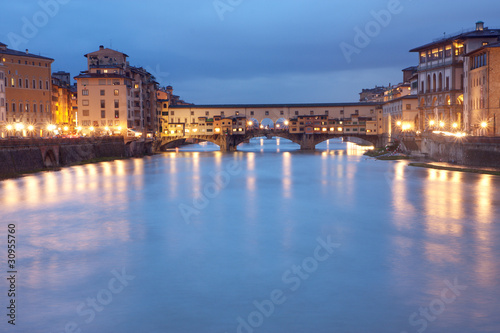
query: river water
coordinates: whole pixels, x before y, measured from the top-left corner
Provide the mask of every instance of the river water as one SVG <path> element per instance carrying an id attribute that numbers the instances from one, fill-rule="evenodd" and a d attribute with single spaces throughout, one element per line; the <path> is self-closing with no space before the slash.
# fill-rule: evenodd
<path id="1" fill-rule="evenodd" d="M 150 157 L 66 168 L 58 172 L 42 173 L 0 182 L 0 239 L 2 262 L 0 299 L 2 311 L 0 326 L 1 332 L 147 332 L 287 332 L 500 332 L 500 177 L 414 168 L 405 161 L 378 161 L 362 156 L 362 149 L 333 140 L 324 143 L 314 152 L 302 152 L 290 141 L 255 139 L 235 153 L 221 153 L 211 144 L 192 146 Z M 9 223 L 16 226 L 16 326 L 8 324 L 8 298 L 7 235 Z"/>

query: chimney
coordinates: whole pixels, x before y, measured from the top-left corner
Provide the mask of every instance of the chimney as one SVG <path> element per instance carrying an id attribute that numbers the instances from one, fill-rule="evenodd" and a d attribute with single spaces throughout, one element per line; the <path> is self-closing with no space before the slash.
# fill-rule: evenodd
<path id="1" fill-rule="evenodd" d="M 27 48 L 26 50 L 26 54 L 29 54 L 29 50 Z"/>
<path id="2" fill-rule="evenodd" d="M 99 50 L 103 50 L 104 48 L 103 44 L 102 46 L 101 44 L 99 47 Z"/>
<path id="3" fill-rule="evenodd" d="M 483 21 L 479 21 L 477 22 L 476 23 L 476 31 L 483 31 L 484 29 L 484 23 Z"/>

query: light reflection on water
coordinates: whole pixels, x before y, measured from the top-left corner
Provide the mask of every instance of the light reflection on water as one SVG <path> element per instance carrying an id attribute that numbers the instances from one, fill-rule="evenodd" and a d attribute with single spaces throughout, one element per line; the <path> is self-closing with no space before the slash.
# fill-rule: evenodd
<path id="1" fill-rule="evenodd" d="M 254 309 L 252 302 L 265 300 L 273 289 L 287 290 L 287 302 L 279 306 L 258 330 L 263 332 L 344 331 L 417 331 L 408 322 L 409 315 L 438 297 L 445 286 L 442 281 L 457 278 L 469 288 L 434 321 L 429 323 L 429 332 L 451 329 L 455 332 L 492 331 L 500 325 L 494 311 L 500 307 L 499 274 L 500 177 L 409 167 L 406 161 L 383 162 L 363 157 L 361 149 L 334 141 L 322 144 L 317 152 L 302 152 L 286 140 L 256 139 L 240 147 L 240 152 L 224 154 L 214 150 L 211 144 L 187 147 L 151 157 L 79 166 L 0 182 L 0 204 L 3 224 L 16 223 L 20 241 L 19 260 L 22 322 L 16 329 L 20 332 L 62 332 L 67 321 L 74 321 L 90 332 L 236 332 L 238 316 L 246 318 Z M 94 297 L 111 279 L 110 270 L 123 268 L 137 277 L 92 323 L 86 324 L 75 308 L 88 297 Z M 297 291 L 291 292 L 282 279 L 283 272 L 312 255 L 317 239 L 328 235 L 342 246 L 332 258 L 322 262 Z M 227 172 L 232 161 L 239 169 L 204 207 L 194 207 L 193 200 L 203 198 L 207 184 L 215 183 L 214 175 Z M 177 207 L 182 203 L 197 210 L 187 224 Z M 1 228 L 0 237 L 5 240 L 5 227 Z"/>

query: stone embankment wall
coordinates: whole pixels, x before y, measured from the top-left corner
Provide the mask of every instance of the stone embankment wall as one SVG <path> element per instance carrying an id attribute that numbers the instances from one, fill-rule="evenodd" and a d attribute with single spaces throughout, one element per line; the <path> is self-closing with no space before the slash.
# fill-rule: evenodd
<path id="1" fill-rule="evenodd" d="M 427 134 L 422 136 L 420 143 L 420 152 L 426 155 L 433 160 L 469 166 L 484 167 L 491 167 L 500 168 L 500 138 L 486 137 L 472 137 L 458 138 L 451 136 L 445 136 L 433 134 Z"/>
<path id="2" fill-rule="evenodd" d="M 40 139 L 0 140 L 0 177 L 6 177 L 17 174 L 40 170 L 51 167 L 67 166 L 94 159 L 105 158 L 141 157 L 147 155 L 152 155 L 152 142 L 137 142 L 135 141 L 125 144 L 123 137 L 111 137 L 109 138 L 54 139 Z"/>

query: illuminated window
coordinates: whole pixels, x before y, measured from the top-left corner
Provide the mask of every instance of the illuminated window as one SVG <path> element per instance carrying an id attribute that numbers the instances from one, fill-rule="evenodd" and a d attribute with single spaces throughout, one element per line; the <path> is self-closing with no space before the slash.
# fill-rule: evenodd
<path id="1" fill-rule="evenodd" d="M 87 89 L 83 89 L 82 92 L 82 96 L 88 96 L 89 94 L 89 90 Z"/>
<path id="2" fill-rule="evenodd" d="M 117 110 L 115 110 L 115 118 L 119 118 L 119 111 Z"/>
<path id="3" fill-rule="evenodd" d="M 114 96 L 119 96 L 119 91 L 120 90 L 116 89 L 114 91 Z"/>

